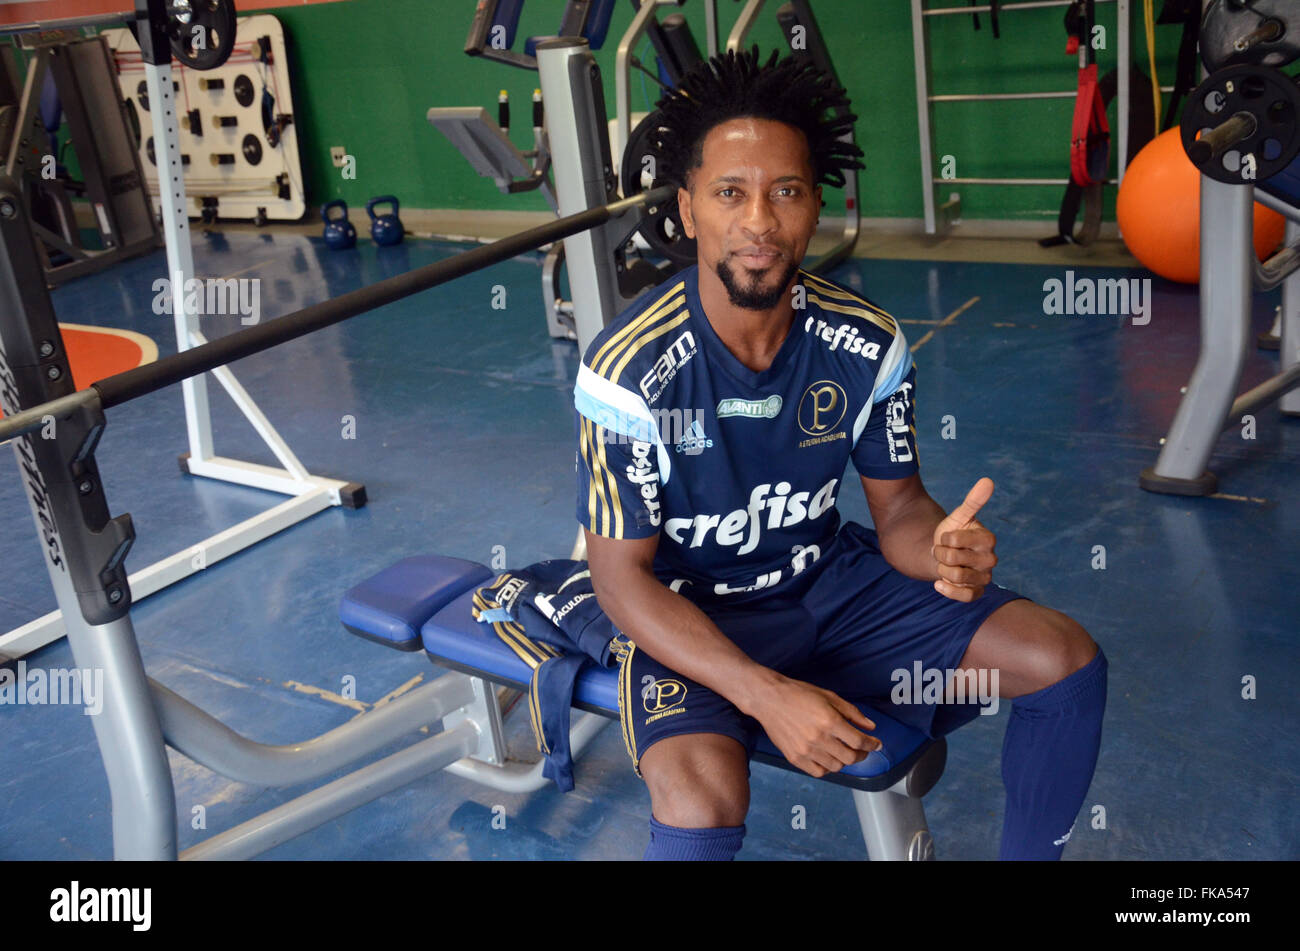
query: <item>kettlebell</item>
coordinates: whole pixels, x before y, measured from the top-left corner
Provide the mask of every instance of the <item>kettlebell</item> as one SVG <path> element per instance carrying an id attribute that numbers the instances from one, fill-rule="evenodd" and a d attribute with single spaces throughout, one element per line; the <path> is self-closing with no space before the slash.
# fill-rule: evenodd
<path id="1" fill-rule="evenodd" d="M 391 246 L 403 242 L 404 228 L 398 216 L 399 204 L 395 196 L 387 195 L 374 197 L 367 202 L 366 209 L 372 220 L 371 235 L 376 244 L 382 246 Z M 392 205 L 392 212 L 384 214 L 375 214 L 375 206 L 387 204 Z"/>
<path id="2" fill-rule="evenodd" d="M 355 247 L 357 237 L 355 228 L 348 219 L 347 203 L 340 198 L 326 203 L 321 208 L 321 216 L 325 224 L 323 235 L 327 247 L 333 250 L 343 250 Z M 335 209 L 339 209 L 339 215 L 332 217 L 330 213 Z"/>

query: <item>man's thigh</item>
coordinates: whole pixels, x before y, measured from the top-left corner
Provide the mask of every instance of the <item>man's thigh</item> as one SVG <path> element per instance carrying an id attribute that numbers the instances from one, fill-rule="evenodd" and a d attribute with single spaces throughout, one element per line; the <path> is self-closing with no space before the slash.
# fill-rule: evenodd
<path id="1" fill-rule="evenodd" d="M 641 759 L 653 745 L 665 739 L 686 734 L 715 734 L 736 740 L 751 755 L 761 728 L 754 719 L 742 713 L 725 696 L 660 663 L 637 644 L 627 640 L 619 665 L 619 713 L 625 744 L 638 776 L 642 776 Z M 801 664 L 808 657 L 816 637 L 816 628 L 808 612 L 799 605 L 782 604 L 748 609 L 708 610 L 709 616 L 723 633 L 755 661 L 779 671 Z"/>
<path id="2" fill-rule="evenodd" d="M 885 564 L 874 532 L 849 522 L 841 531 L 837 556 L 825 566 L 803 601 L 818 627 L 816 644 L 807 661 L 788 673 L 856 702 L 865 702 L 932 736 L 943 735 L 979 714 L 979 703 L 951 704 L 936 703 L 934 684 L 947 682 L 958 669 L 975 634 L 996 610 L 1025 596 L 996 584 L 987 587 L 982 597 L 970 603 L 951 600 L 938 593 L 930 582 L 909 578 Z"/>

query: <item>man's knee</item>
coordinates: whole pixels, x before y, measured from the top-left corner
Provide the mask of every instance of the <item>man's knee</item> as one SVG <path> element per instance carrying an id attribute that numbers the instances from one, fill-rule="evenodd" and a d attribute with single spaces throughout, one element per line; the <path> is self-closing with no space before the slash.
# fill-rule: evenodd
<path id="1" fill-rule="evenodd" d="M 1034 645 L 1032 661 L 1034 689 L 1042 689 L 1066 679 L 1089 664 L 1097 655 L 1099 648 L 1085 628 L 1066 614 L 1044 607 L 1041 617 L 1042 630 L 1031 640 Z"/>
<path id="2" fill-rule="evenodd" d="M 654 818 L 664 825 L 692 829 L 742 826 L 748 810 L 749 794 L 747 753 L 736 739 L 718 734 L 684 734 L 663 739 L 651 746 L 640 758 L 640 769 L 651 795 Z"/>
<path id="3" fill-rule="evenodd" d="M 1085 628 L 1072 618 L 1060 612 L 1052 612 L 1057 615 L 1060 632 L 1057 647 L 1053 657 L 1054 673 L 1060 674 L 1056 680 L 1064 679 L 1087 665 L 1097 655 L 1099 648 Z"/>
<path id="4" fill-rule="evenodd" d="M 1064 613 L 1027 600 L 1014 600 L 994 611 L 979 629 L 961 662 L 963 668 L 988 668 L 1001 670 L 1000 695 L 1008 699 L 1039 691 L 1060 682 L 1086 666 L 1098 655 L 1098 645 L 1080 624 Z"/>

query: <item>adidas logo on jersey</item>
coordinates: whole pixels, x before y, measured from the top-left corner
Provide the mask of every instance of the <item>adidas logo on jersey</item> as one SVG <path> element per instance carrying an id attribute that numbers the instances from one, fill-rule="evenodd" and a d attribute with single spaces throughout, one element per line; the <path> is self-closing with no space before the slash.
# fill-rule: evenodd
<path id="1" fill-rule="evenodd" d="M 698 455 L 705 449 L 713 446 L 713 440 L 706 437 L 700 419 L 695 419 L 682 440 L 677 443 L 675 448 L 678 453 L 684 453 L 688 455 Z"/>

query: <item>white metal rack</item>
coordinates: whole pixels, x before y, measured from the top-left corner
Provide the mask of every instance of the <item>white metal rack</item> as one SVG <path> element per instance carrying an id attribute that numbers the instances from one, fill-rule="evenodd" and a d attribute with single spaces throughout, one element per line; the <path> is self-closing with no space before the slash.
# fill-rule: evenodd
<path id="1" fill-rule="evenodd" d="M 923 0 L 911 0 L 921 166 L 923 186 L 925 233 L 937 234 L 939 212 L 951 212 L 957 204 L 951 201 L 936 210 L 936 183 L 931 133 L 933 104 L 942 103 L 1075 98 L 1078 90 L 988 94 L 954 94 L 932 95 L 930 91 L 927 19 L 940 16 L 968 15 L 991 12 L 991 5 L 935 7 L 927 10 Z M 1129 0 L 1096 0 L 1097 4 L 1114 3 L 1117 9 L 1116 50 L 1118 61 L 1118 87 L 1116 96 L 1118 113 L 1119 180 L 1123 179 L 1128 153 L 1128 113 L 1130 70 Z M 956 177 L 940 180 L 944 186 L 961 185 L 1068 185 L 1069 178 L 1013 178 Z M 1025 0 L 1021 2 L 999 4 L 1000 13 L 1029 9 L 1070 6 L 1071 0 Z M 1079 67 L 1086 65 L 1087 47 L 1080 46 Z M 945 214 L 945 225 L 951 219 Z"/>
<path id="2" fill-rule="evenodd" d="M 213 370 L 211 376 L 221 385 L 281 464 L 279 468 L 216 455 L 206 375 L 187 379 L 181 383 L 189 450 L 183 464 L 188 474 L 261 489 L 289 497 L 264 511 L 128 576 L 133 601 L 137 601 L 333 506 L 357 507 L 365 502 L 364 486 L 314 475 L 306 469 L 227 366 Z M 144 66 L 159 171 L 171 175 L 171 184 L 159 191 L 166 245 L 167 276 L 181 289 L 194 274 L 194 268 L 171 64 Z M 0 655 L 19 657 L 59 639 L 68 632 L 62 611 L 56 610 L 0 635 Z M 187 293 L 173 292 L 173 318 L 178 350 L 186 350 L 207 342 L 200 329 L 198 315 L 187 311 Z"/>

